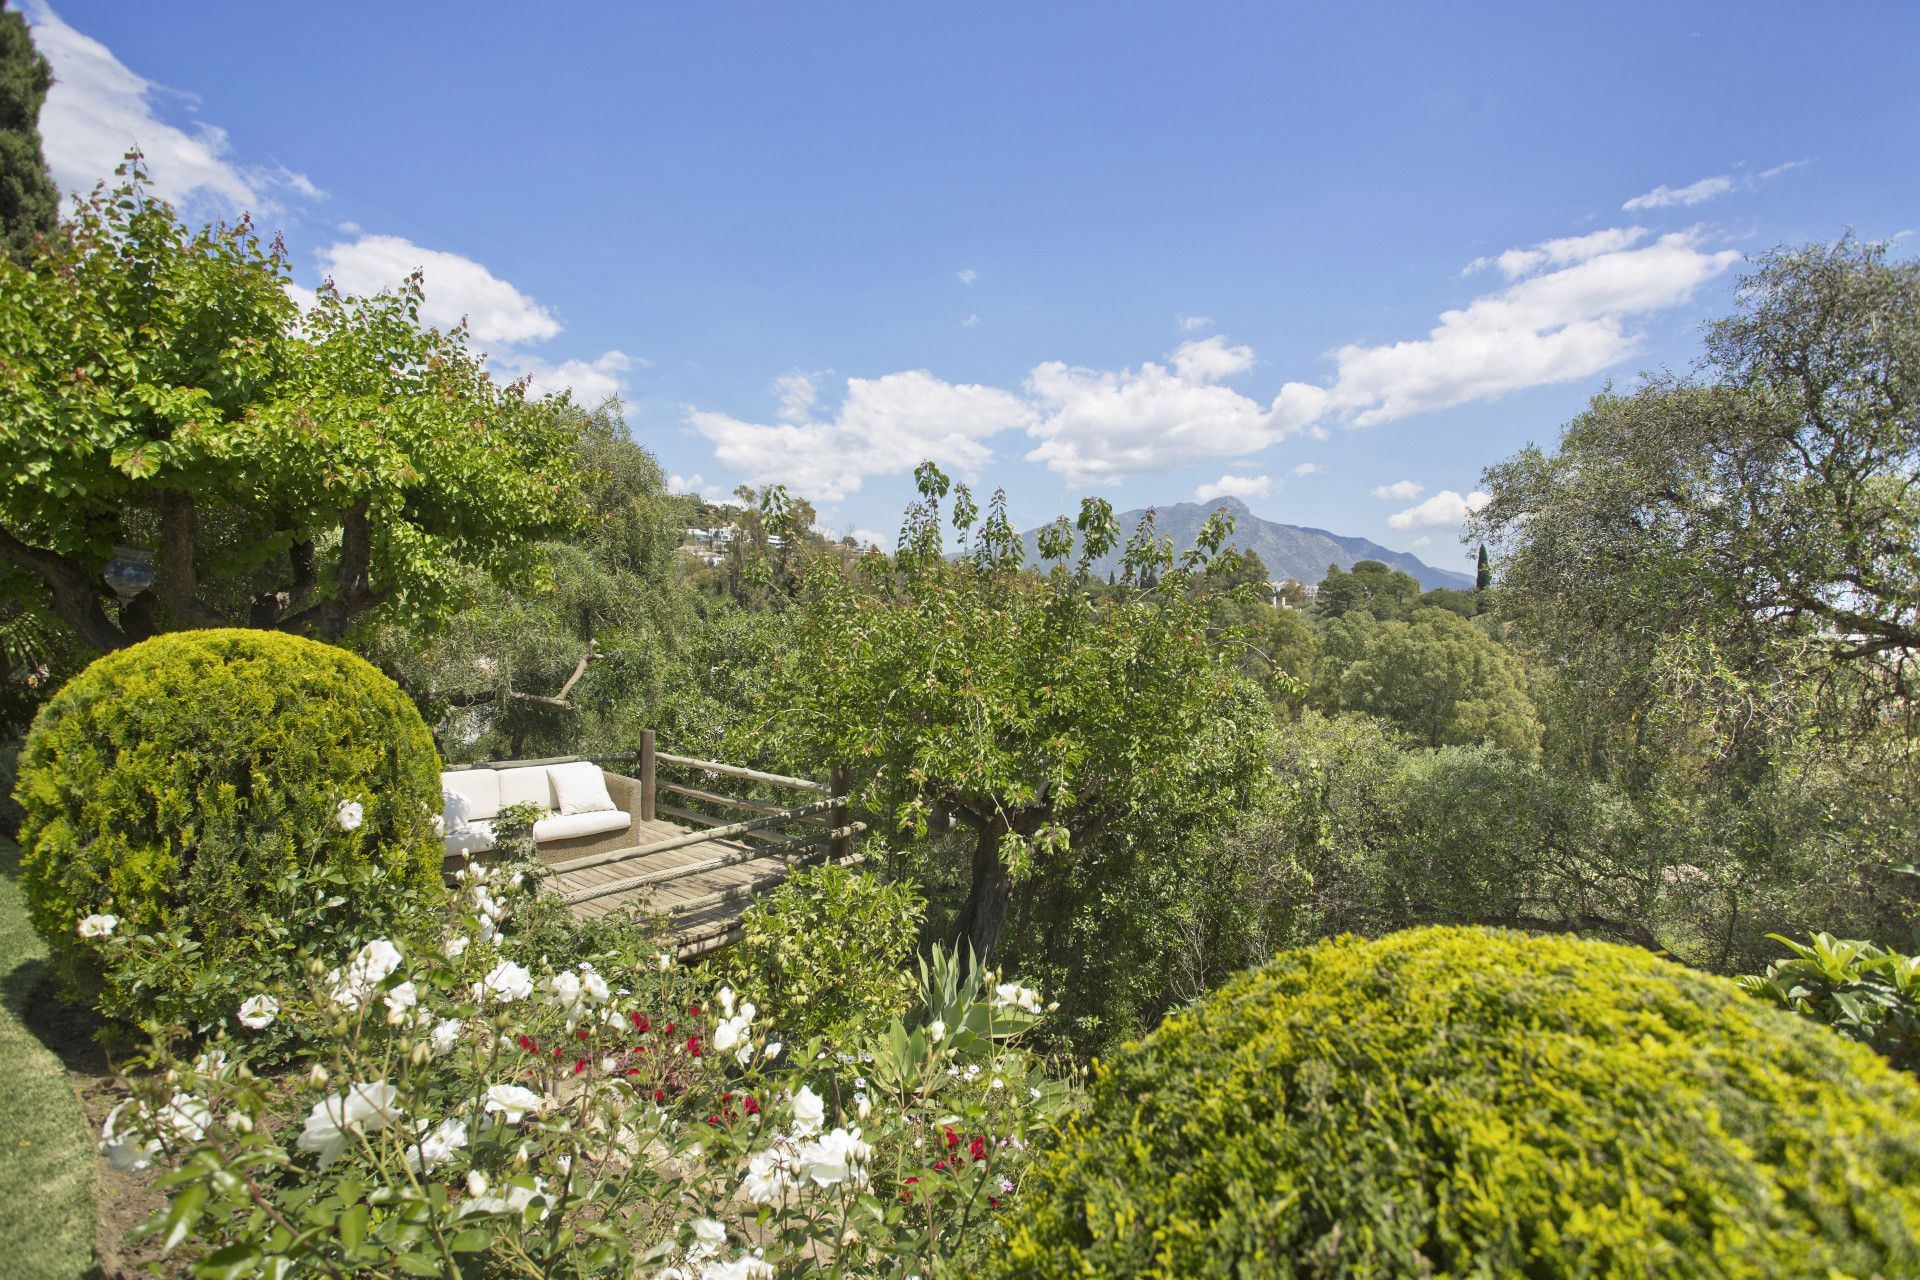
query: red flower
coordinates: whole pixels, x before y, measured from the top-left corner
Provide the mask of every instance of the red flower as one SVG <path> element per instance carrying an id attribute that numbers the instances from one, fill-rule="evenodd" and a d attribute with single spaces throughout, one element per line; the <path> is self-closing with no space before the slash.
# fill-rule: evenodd
<path id="1" fill-rule="evenodd" d="M 662 1088 L 657 1088 L 654 1092 L 654 1099 L 656 1103 L 660 1103 L 664 1101 L 664 1092 Z"/>
<path id="2" fill-rule="evenodd" d="M 969 1154 L 974 1161 L 984 1161 L 987 1157 L 986 1143 L 984 1137 L 975 1137 L 969 1145 Z"/>
<path id="3" fill-rule="evenodd" d="M 747 1115 L 757 1115 L 760 1111 L 760 1106 L 752 1095 L 748 1095 L 744 1097 L 744 1108 Z"/>
<path id="4" fill-rule="evenodd" d="M 697 1057 L 701 1056 L 701 1051 L 698 1036 L 690 1036 L 686 1043 L 686 1047 L 691 1057 Z"/>
<path id="5" fill-rule="evenodd" d="M 988 1201 L 991 1209 L 998 1210 L 1001 1203 L 998 1197 L 989 1196 Z"/>
<path id="6" fill-rule="evenodd" d="M 701 1016 L 700 1008 L 696 1005 L 689 1006 L 689 1016 L 697 1017 Z"/>
<path id="7" fill-rule="evenodd" d="M 538 1053 L 539 1049 L 537 1043 L 524 1033 L 517 1038 L 517 1043 L 522 1050 L 531 1053 Z"/>
<path id="8" fill-rule="evenodd" d="M 666 1024 L 662 1030 L 662 1034 L 671 1036 L 674 1033 L 675 1027 L 673 1023 L 670 1022 Z"/>
<path id="9" fill-rule="evenodd" d="M 936 1170 L 942 1171 L 946 1171 L 948 1168 L 947 1162 L 943 1160 L 934 1162 L 932 1167 Z"/>
<path id="10" fill-rule="evenodd" d="M 577 1075 L 582 1073 L 587 1069 L 588 1063 L 586 1059 L 580 1059 L 575 1062 L 573 1069 L 573 1074 Z"/>
<path id="11" fill-rule="evenodd" d="M 589 1034 L 587 1030 L 583 1028 L 576 1032 L 576 1039 L 583 1041 L 587 1040 Z"/>
<path id="12" fill-rule="evenodd" d="M 650 1020 L 644 1015 L 636 1012 L 629 1015 L 629 1020 L 632 1026 L 639 1032 L 644 1034 L 650 1030 Z"/>
<path id="13" fill-rule="evenodd" d="M 947 1144 L 949 1148 L 957 1146 L 960 1140 L 959 1136 L 949 1128 L 944 1130 Z"/>

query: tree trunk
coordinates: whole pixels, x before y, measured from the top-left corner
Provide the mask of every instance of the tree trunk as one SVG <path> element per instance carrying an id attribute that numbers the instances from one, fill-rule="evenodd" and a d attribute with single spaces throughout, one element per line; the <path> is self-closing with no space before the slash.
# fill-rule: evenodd
<path id="1" fill-rule="evenodd" d="M 1000 842 L 1009 830 L 1003 821 L 990 821 L 976 828 L 976 845 L 973 859 L 971 888 L 957 923 L 957 935 L 970 943 L 976 956 L 983 965 L 987 964 L 996 948 L 1007 918 L 1011 901 L 1012 875 L 1000 857 Z"/>

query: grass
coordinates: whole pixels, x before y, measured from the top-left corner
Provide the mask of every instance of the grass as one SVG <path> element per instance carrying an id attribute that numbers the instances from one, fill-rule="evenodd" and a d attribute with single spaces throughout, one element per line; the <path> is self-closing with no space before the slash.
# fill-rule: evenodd
<path id="1" fill-rule="evenodd" d="M 96 1219 L 96 1167 L 91 1134 L 60 1061 L 35 1037 L 22 1020 L 28 997 L 46 971 L 46 948 L 29 924 L 18 874 L 19 849 L 13 842 L 0 836 L 0 1077 L 6 1084 L 0 1091 L 0 1205 L 10 1206 L 0 1217 L 0 1280 L 64 1280 L 89 1274 L 93 1267 L 93 1241 Z"/>

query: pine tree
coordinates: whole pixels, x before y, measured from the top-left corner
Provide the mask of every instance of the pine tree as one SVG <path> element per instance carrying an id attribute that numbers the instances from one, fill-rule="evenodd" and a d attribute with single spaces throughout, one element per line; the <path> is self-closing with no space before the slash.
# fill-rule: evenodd
<path id="1" fill-rule="evenodd" d="M 36 236 L 53 231 L 58 219 L 59 195 L 46 166 L 38 126 L 40 111 L 52 82 L 51 67 L 35 47 L 23 14 L 10 9 L 0 12 L 0 240 L 11 257 L 23 261 Z"/>

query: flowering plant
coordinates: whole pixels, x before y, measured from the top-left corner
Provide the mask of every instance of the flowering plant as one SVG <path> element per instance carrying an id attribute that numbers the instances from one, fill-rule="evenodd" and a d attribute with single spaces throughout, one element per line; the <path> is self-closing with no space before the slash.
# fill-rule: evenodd
<path id="1" fill-rule="evenodd" d="M 102 1140 L 121 1168 L 164 1162 L 169 1206 L 145 1225 L 166 1249 L 195 1253 L 195 1274 L 213 1277 L 317 1275 L 654 1275 L 690 1280 L 783 1275 L 931 1275 L 996 1239 L 1033 1145 L 1071 1096 L 1018 1041 L 1038 1015 L 993 993 L 992 976 L 967 967 L 968 991 L 932 992 L 921 1012 L 840 1053 L 783 1043 L 781 1029 L 733 989 L 639 949 L 552 961 L 514 951 L 514 918 L 533 890 L 507 870 L 464 872 L 444 932 L 369 940 L 293 981 L 252 993 L 191 1063 L 157 1043 Z M 257 1067 L 255 1043 L 274 1031 L 295 1047 L 293 1066 L 275 1075 Z"/>

